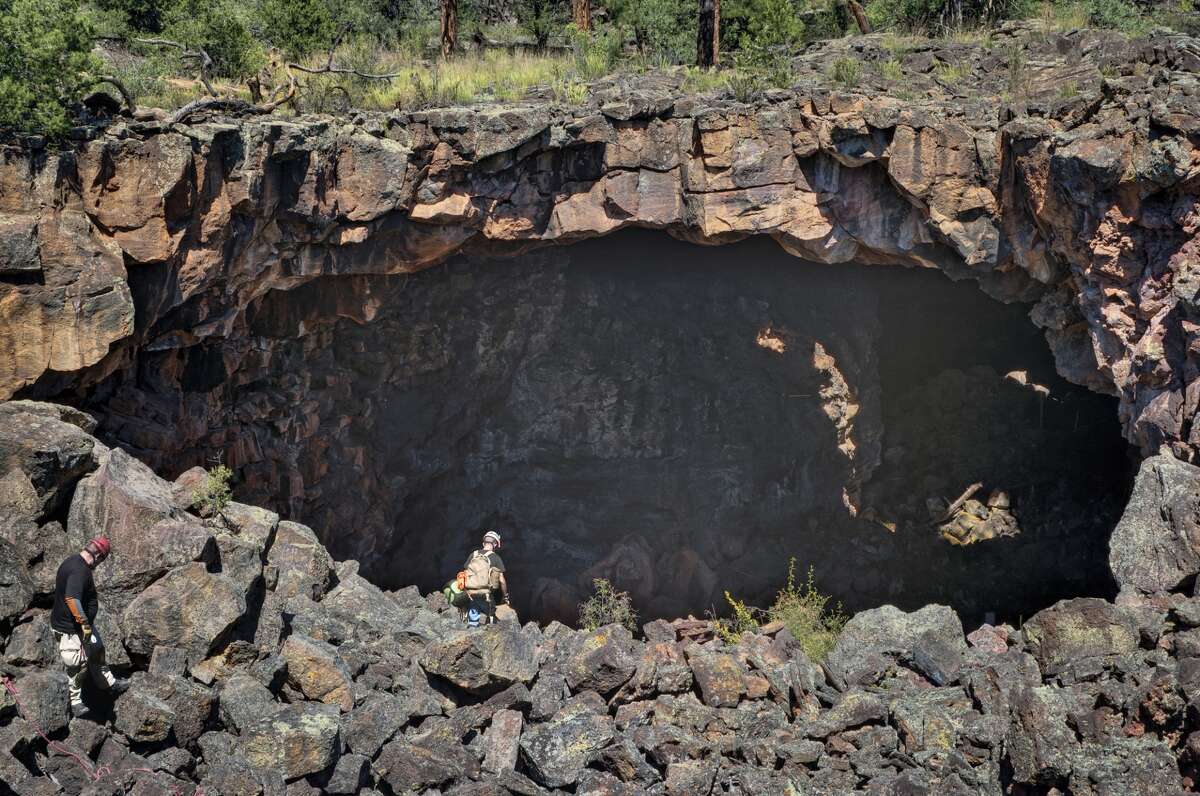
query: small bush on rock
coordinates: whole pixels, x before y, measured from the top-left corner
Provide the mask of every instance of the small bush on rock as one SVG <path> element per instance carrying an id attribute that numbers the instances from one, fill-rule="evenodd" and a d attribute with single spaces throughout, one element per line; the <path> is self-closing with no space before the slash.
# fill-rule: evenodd
<path id="1" fill-rule="evenodd" d="M 768 612 L 771 620 L 782 622 L 813 662 L 821 662 L 833 647 L 848 618 L 843 612 L 840 603 L 833 608 L 829 607 L 830 596 L 820 592 L 816 589 L 813 569 L 810 565 L 805 583 L 797 583 L 795 575 L 795 558 L 789 562 L 787 585 L 778 593 L 774 603 Z"/>
<path id="2" fill-rule="evenodd" d="M 607 579 L 593 579 L 595 593 L 579 605 L 579 623 L 581 627 L 590 631 L 614 623 L 623 625 L 632 632 L 637 629 L 637 612 L 633 609 L 630 595 L 626 592 L 619 592 Z"/>
<path id="3" fill-rule="evenodd" d="M 195 489 L 192 496 L 193 502 L 201 516 L 208 518 L 220 515 L 231 501 L 232 496 L 230 482 L 232 475 L 230 468 L 223 464 L 219 464 L 208 471 L 208 475 L 204 483 Z"/>
<path id="4" fill-rule="evenodd" d="M 829 607 L 830 596 L 820 593 L 816 587 L 813 569 L 809 567 L 806 582 L 797 583 L 794 558 L 790 560 L 786 585 L 778 592 L 772 606 L 765 610 L 749 605 L 735 598 L 726 590 L 725 597 L 732 612 L 729 616 L 715 619 L 716 633 L 725 643 L 736 644 L 743 634 L 756 632 L 765 622 L 781 622 L 800 644 L 812 662 L 821 662 L 834 646 L 848 618 L 842 611 L 840 604 L 833 608 Z"/>

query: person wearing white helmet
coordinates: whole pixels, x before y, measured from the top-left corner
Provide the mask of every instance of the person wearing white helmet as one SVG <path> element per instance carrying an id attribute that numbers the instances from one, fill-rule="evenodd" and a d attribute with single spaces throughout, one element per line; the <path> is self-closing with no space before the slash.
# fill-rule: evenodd
<path id="1" fill-rule="evenodd" d="M 505 565 L 498 552 L 501 545 L 501 537 L 496 531 L 490 530 L 484 534 L 481 547 L 471 553 L 464 565 L 465 588 L 471 601 L 471 607 L 484 616 L 489 623 L 495 621 L 495 608 L 498 596 L 505 605 L 510 603 L 508 587 L 505 575 Z"/>

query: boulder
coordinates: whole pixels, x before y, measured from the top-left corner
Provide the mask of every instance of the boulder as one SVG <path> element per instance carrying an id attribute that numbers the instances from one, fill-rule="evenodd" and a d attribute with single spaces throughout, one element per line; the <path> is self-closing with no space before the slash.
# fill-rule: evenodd
<path id="1" fill-rule="evenodd" d="M 547 722 L 529 727 L 520 738 L 520 750 L 531 777 L 544 787 L 561 788 L 574 784 L 591 759 L 614 739 L 615 729 L 612 719 L 605 713 L 578 705 L 569 704 Z"/>
<path id="2" fill-rule="evenodd" d="M 1103 659 L 1130 654 L 1139 648 L 1138 620 L 1121 609 L 1099 598 L 1078 598 L 1061 601 L 1053 606 L 1037 613 L 1024 624 L 1022 631 L 1028 650 L 1038 662 L 1044 675 L 1050 676 L 1057 674 L 1070 664 L 1087 659 Z"/>
<path id="3" fill-rule="evenodd" d="M 192 563 L 171 571 L 139 594 L 123 612 L 122 621 L 126 648 L 132 653 L 148 656 L 156 646 L 171 646 L 183 648 L 196 658 L 203 658 L 216 648 L 246 610 L 245 597 L 237 585 L 223 575 L 210 573 L 203 563 Z"/>
<path id="4" fill-rule="evenodd" d="M 882 722 L 888 715 L 888 707 L 879 697 L 860 691 L 849 691 L 835 705 L 817 719 L 806 726 L 805 733 L 810 738 L 824 738 L 849 729 L 871 723 Z"/>
<path id="5" fill-rule="evenodd" d="M 745 682 L 748 672 L 732 655 L 715 651 L 709 648 L 693 644 L 686 649 L 687 659 L 704 702 L 711 707 L 735 707 L 745 692 Z"/>
<path id="6" fill-rule="evenodd" d="M 253 767 L 278 771 L 289 781 L 325 770 L 335 763 L 339 752 L 339 712 L 336 706 L 305 702 L 289 705 L 273 715 L 264 717 L 243 732 L 236 747 Z"/>
<path id="7" fill-rule="evenodd" d="M 287 681 L 307 698 L 339 707 L 345 713 L 353 707 L 353 683 L 351 674 L 344 661 L 332 645 L 293 633 L 284 643 L 282 655 L 288 666 Z"/>
<path id="8" fill-rule="evenodd" d="M 119 732 L 132 741 L 145 743 L 166 741 L 170 736 L 176 721 L 176 714 L 168 703 L 143 688 L 132 687 L 117 700 L 115 708 L 116 716 L 114 726 Z"/>
<path id="9" fill-rule="evenodd" d="M 27 568 L 25 558 L 16 547 L 4 539 L 0 537 L 0 625 L 14 622 L 25 613 L 30 606 L 35 595 L 35 587 Z"/>
<path id="10" fill-rule="evenodd" d="M 70 720 L 68 682 L 66 676 L 60 671 L 53 670 L 36 672 L 19 678 L 14 685 L 17 692 L 23 717 L 29 722 L 48 734 L 54 734 L 67 727 Z M 5 692 L 4 697 L 8 699 L 9 695 Z"/>
<path id="11" fill-rule="evenodd" d="M 176 743 L 181 746 L 189 747 L 200 738 L 215 710 L 217 701 L 213 691 L 180 674 L 158 675 L 137 672 L 132 677 L 128 694 L 135 693 L 151 696 L 168 706 L 172 715 L 171 722 Z M 124 701 L 124 695 L 118 702 L 118 713 Z"/>
<path id="12" fill-rule="evenodd" d="M 961 622 L 953 610 L 946 606 L 928 605 L 914 612 L 903 612 L 890 604 L 878 608 L 858 613 L 848 621 L 826 661 L 826 665 L 840 676 L 851 682 L 866 682 L 877 678 L 890 662 L 911 656 L 918 639 L 929 633 L 927 644 L 939 639 L 948 649 L 966 651 L 966 645 Z"/>
<path id="13" fill-rule="evenodd" d="M 332 557 L 321 544 L 313 530 L 298 523 L 284 521 L 278 523 L 274 540 L 268 552 L 267 563 L 276 568 L 280 576 L 274 590 L 284 599 L 297 595 L 303 595 L 318 601 L 325 593 L 332 581 L 334 570 Z"/>
<path id="14" fill-rule="evenodd" d="M 1109 565 L 1114 577 L 1122 589 L 1132 589 L 1145 593 L 1172 591 L 1189 583 L 1200 571 L 1200 467 L 1177 460 L 1169 453 L 1165 452 L 1145 459 L 1141 464 L 1126 508 L 1109 540 Z"/>
<path id="15" fill-rule="evenodd" d="M 387 744 L 375 761 L 374 768 L 396 793 L 420 792 L 423 788 L 439 788 L 454 781 L 464 774 L 454 760 L 433 750 L 414 744 L 402 739 L 398 739 Z"/>
<path id="16" fill-rule="evenodd" d="M 39 521 L 60 511 L 70 497 L 71 489 L 80 478 L 97 467 L 97 451 L 104 448 L 89 435 L 96 421 L 76 410 L 49 404 L 21 401 L 0 404 L 0 476 L 7 476 L 12 470 L 22 473 L 33 488 L 38 502 L 37 513 L 32 519 Z"/>
<path id="17" fill-rule="evenodd" d="M 239 734 L 263 718 L 268 717 L 283 709 L 284 705 L 277 702 L 270 690 L 253 677 L 243 672 L 236 672 L 221 684 L 220 693 L 219 710 L 221 721 L 226 728 Z"/>
<path id="18" fill-rule="evenodd" d="M 609 694 L 627 682 L 637 667 L 637 660 L 632 653 L 633 640 L 629 630 L 619 625 L 608 625 L 589 633 L 566 662 L 563 671 L 568 687 L 574 692 L 590 690 L 602 694 Z"/>
<path id="19" fill-rule="evenodd" d="M 447 639 L 429 645 L 419 659 L 420 666 L 427 672 L 440 677 L 459 687 L 476 693 L 503 688 L 518 682 L 528 684 L 538 674 L 539 649 L 534 640 L 535 634 L 528 633 L 510 623 L 498 623 L 476 630 L 461 631 Z"/>
<path id="20" fill-rule="evenodd" d="M 406 701 L 392 694 L 384 692 L 373 692 L 343 720 L 343 738 L 348 748 L 353 752 L 374 758 L 382 748 L 409 721 L 410 715 Z"/>
<path id="21" fill-rule="evenodd" d="M 515 770 L 519 752 L 519 742 L 523 727 L 523 716 L 519 711 L 503 709 L 493 714 L 490 725 L 483 737 L 483 767 L 487 772 L 498 773 Z"/>
<path id="22" fill-rule="evenodd" d="M 323 785 L 320 792 L 330 794 L 360 794 L 368 780 L 371 761 L 368 757 L 357 754 L 344 754 L 338 760 L 327 781 Z"/>

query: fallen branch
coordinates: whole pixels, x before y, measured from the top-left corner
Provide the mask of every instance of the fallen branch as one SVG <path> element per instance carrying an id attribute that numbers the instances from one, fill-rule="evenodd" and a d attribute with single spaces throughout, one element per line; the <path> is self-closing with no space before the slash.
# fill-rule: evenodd
<path id="1" fill-rule="evenodd" d="M 196 59 L 199 65 L 199 79 L 210 96 L 214 97 L 218 95 L 211 82 L 210 74 L 214 61 L 204 48 L 198 47 L 194 50 L 190 50 L 182 43 L 167 39 L 155 38 L 133 38 L 133 42 L 146 45 L 170 47 L 181 51 L 181 57 L 185 59 Z"/>
<path id="2" fill-rule="evenodd" d="M 115 87 L 120 94 L 125 104 L 127 110 L 131 115 L 136 109 L 136 105 L 132 96 L 126 87 L 117 77 L 109 75 L 100 75 L 95 78 L 95 84 L 107 83 Z"/>
<path id="3" fill-rule="evenodd" d="M 951 503 L 941 517 L 934 524 L 940 524 L 950 520 L 966 502 L 973 495 L 984 486 L 981 482 L 975 482 L 968 487 L 956 500 Z"/>

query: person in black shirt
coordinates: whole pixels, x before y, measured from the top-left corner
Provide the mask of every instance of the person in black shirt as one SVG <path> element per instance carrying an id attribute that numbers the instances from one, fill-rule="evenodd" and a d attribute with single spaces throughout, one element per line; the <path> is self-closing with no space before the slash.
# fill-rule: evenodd
<path id="1" fill-rule="evenodd" d="M 67 670 L 72 714 L 76 716 L 86 715 L 87 711 L 82 699 L 82 688 L 89 671 L 99 687 L 118 694 L 127 688 L 127 682 L 117 680 L 105 663 L 103 642 L 93 628 L 99 604 L 91 571 L 108 557 L 112 546 L 106 537 L 96 537 L 88 542 L 82 551 L 67 558 L 59 567 L 56 577 L 55 595 L 50 617 L 51 629 L 57 641 L 61 659 Z"/>
<path id="2" fill-rule="evenodd" d="M 463 567 L 468 574 L 467 589 L 470 601 L 465 613 L 469 617 L 472 609 L 489 623 L 495 621 L 495 608 L 498 596 L 506 605 L 510 602 L 504 563 L 498 552 L 501 542 L 499 534 L 494 531 L 487 531 L 484 535 L 481 548 L 472 552 Z M 485 585 L 471 582 L 473 572 L 482 568 L 471 564 L 477 559 L 486 563 Z"/>

